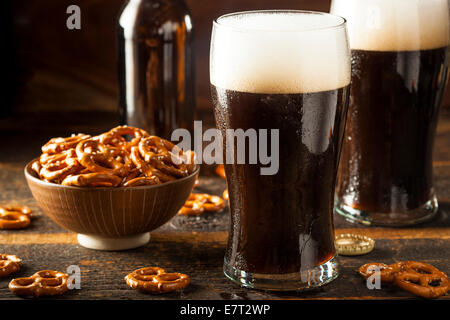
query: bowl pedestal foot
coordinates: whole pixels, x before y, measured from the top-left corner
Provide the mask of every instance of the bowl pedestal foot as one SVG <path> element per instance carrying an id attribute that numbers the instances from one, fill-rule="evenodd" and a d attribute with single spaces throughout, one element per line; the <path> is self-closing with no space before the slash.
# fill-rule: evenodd
<path id="1" fill-rule="evenodd" d="M 78 243 L 82 246 L 91 249 L 109 251 L 124 250 L 136 248 L 144 245 L 148 243 L 150 239 L 150 233 L 148 232 L 146 233 L 138 234 L 130 236 L 126 236 L 117 238 L 111 238 L 94 235 L 79 234 L 77 235 Z"/>

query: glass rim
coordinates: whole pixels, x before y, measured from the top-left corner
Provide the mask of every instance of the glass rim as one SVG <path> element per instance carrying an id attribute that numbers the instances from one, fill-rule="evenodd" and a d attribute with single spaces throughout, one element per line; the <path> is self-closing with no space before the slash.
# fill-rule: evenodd
<path id="1" fill-rule="evenodd" d="M 344 17 L 326 12 L 307 10 L 281 9 L 274 9 L 272 10 L 254 10 L 242 11 L 234 12 L 222 15 L 213 20 L 213 27 L 222 28 L 226 28 L 236 32 L 255 33 L 265 33 L 269 32 L 278 33 L 298 33 L 315 31 L 326 30 L 339 29 L 345 27 L 347 23 L 347 21 Z M 340 22 L 335 25 L 321 27 L 321 26 L 302 29 L 294 30 L 286 30 L 248 29 L 222 24 L 220 23 L 219 19 L 240 15 L 257 14 L 260 13 L 277 13 L 310 14 L 314 14 L 324 16 L 329 16 L 334 17 L 340 19 Z"/>

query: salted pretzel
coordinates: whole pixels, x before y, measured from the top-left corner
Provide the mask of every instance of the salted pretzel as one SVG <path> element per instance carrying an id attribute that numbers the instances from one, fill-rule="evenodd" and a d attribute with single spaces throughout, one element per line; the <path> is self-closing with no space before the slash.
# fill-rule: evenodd
<path id="1" fill-rule="evenodd" d="M 77 158 L 68 158 L 63 161 L 58 161 L 49 163 L 44 165 L 40 171 L 40 175 L 48 181 L 62 181 L 66 177 L 76 172 L 80 169 L 80 164 Z"/>
<path id="2" fill-rule="evenodd" d="M 225 169 L 223 164 L 219 164 L 216 168 L 215 171 L 219 176 L 225 179 L 226 178 Z"/>
<path id="3" fill-rule="evenodd" d="M 100 141 L 105 144 L 110 145 L 123 147 L 128 149 L 132 146 L 137 145 L 143 137 L 147 137 L 148 133 L 141 129 L 133 127 L 127 126 L 119 126 L 112 129 L 108 132 L 100 135 Z M 133 136 L 133 138 L 129 143 L 123 136 Z"/>
<path id="4" fill-rule="evenodd" d="M 16 211 L 5 211 L 2 213 L 0 213 L 0 229 L 21 229 L 25 228 L 30 225 L 31 220 L 29 216 L 20 212 Z"/>
<path id="5" fill-rule="evenodd" d="M 182 289 L 189 285 L 190 281 L 190 277 L 188 275 L 180 273 L 166 273 L 164 269 L 157 267 L 146 267 L 144 268 L 138 269 L 129 274 L 125 278 L 126 282 L 131 288 L 150 293 L 166 293 Z"/>
<path id="6" fill-rule="evenodd" d="M 106 172 L 95 172 L 93 173 L 89 173 L 74 175 L 69 176 L 64 179 L 61 184 L 67 186 L 90 187 L 116 187 L 121 183 L 122 179 L 116 175 Z"/>
<path id="7" fill-rule="evenodd" d="M 413 261 L 406 261 L 403 266 L 403 271 L 396 274 L 394 284 L 404 290 L 425 298 L 436 298 L 447 293 L 449 289 L 449 281 L 446 275 L 435 267 L 425 263 Z"/>
<path id="8" fill-rule="evenodd" d="M 128 173 L 123 179 L 121 183 L 121 186 L 124 186 L 125 183 L 139 177 L 145 176 L 145 175 L 141 173 L 141 172 L 138 168 L 134 167 L 128 171 Z"/>
<path id="9" fill-rule="evenodd" d="M 29 277 L 17 278 L 12 280 L 9 284 L 9 289 L 17 295 L 22 296 L 35 296 L 33 297 L 59 295 L 65 293 L 68 289 L 67 283 L 68 279 L 68 275 L 64 273 L 56 271 L 50 270 L 43 270 L 36 273 Z"/>
<path id="10" fill-rule="evenodd" d="M 425 263 L 414 261 L 405 261 L 388 265 L 381 263 L 369 263 L 362 266 L 358 270 L 361 275 L 367 278 L 374 274 L 377 268 L 381 271 L 379 273 L 381 282 L 390 283 L 404 290 L 425 298 L 436 298 L 445 294 L 450 288 L 450 284 L 446 274 L 442 272 L 433 266 Z"/>
<path id="11" fill-rule="evenodd" d="M 142 139 L 139 143 L 139 151 L 144 160 L 153 164 L 158 169 L 167 174 L 179 177 L 183 177 L 189 174 L 188 168 L 186 165 L 187 162 L 191 163 L 191 158 L 185 160 L 185 155 L 182 150 L 169 141 L 155 136 L 150 136 Z"/>
<path id="12" fill-rule="evenodd" d="M 109 150 L 108 149 L 104 144 L 94 137 L 90 138 L 82 141 L 77 144 L 75 149 L 76 153 L 76 155 L 80 160 L 85 154 L 100 153 L 105 153 Z"/>
<path id="13" fill-rule="evenodd" d="M 3 214 L 5 214 L 9 212 L 16 212 L 24 214 L 30 217 L 31 219 L 32 215 L 32 211 L 29 207 L 25 206 L 14 206 L 8 205 L 6 206 L 0 206 L 0 215 Z"/>
<path id="14" fill-rule="evenodd" d="M 0 277 L 4 277 L 19 270 L 22 264 L 22 260 L 16 256 L 14 255 L 4 254 L 0 254 Z"/>
<path id="15" fill-rule="evenodd" d="M 178 214 L 185 215 L 201 215 L 204 211 L 208 211 L 213 212 L 222 210 L 225 206 L 224 200 L 220 197 L 203 193 L 191 193 L 188 199 L 183 206 L 179 211 Z"/>
<path id="16" fill-rule="evenodd" d="M 43 153 L 40 158 L 32 163 L 31 170 L 43 181 L 69 186 L 86 187 L 134 187 L 166 183 L 191 174 L 195 169 L 195 154 L 191 151 L 184 151 L 167 140 L 155 136 L 151 136 L 145 131 L 138 128 L 126 126 L 118 126 L 105 133 L 95 136 L 80 134 L 65 138 L 52 138 L 42 148 Z M 145 152 L 140 153 L 139 147 Z M 131 140 L 127 139 L 131 136 Z"/>
<path id="17" fill-rule="evenodd" d="M 128 187 L 132 187 L 148 185 L 156 185 L 161 183 L 161 181 L 156 177 L 155 176 L 151 177 L 147 177 L 143 176 L 145 177 L 139 177 L 129 180 L 123 184 L 123 186 Z"/>
<path id="18" fill-rule="evenodd" d="M 49 154 L 50 153 L 45 153 L 40 156 L 39 161 L 42 166 L 48 165 L 54 163 L 62 162 L 70 158 L 75 158 L 77 157 L 76 152 L 74 148 L 72 148 L 63 151 L 59 153 Z"/>
<path id="19" fill-rule="evenodd" d="M 125 176 L 128 171 L 125 167 L 124 164 L 114 158 L 112 155 L 104 153 L 94 153 L 92 154 L 84 154 L 79 161 L 86 168 L 92 172 L 107 173 L 113 174 L 119 176 Z"/>
<path id="20" fill-rule="evenodd" d="M 365 264 L 359 268 L 359 272 L 363 277 L 368 278 L 374 274 L 379 269 L 380 281 L 382 282 L 389 283 L 393 283 L 395 279 L 395 274 L 401 271 L 403 263 L 397 263 L 389 265 L 382 263 L 378 263 L 374 262 L 376 263 L 371 263 Z"/>
<path id="21" fill-rule="evenodd" d="M 130 156 L 135 166 L 144 173 L 144 175 L 148 177 L 155 176 L 160 180 L 163 182 L 172 181 L 176 179 L 176 178 L 163 172 L 147 163 L 142 157 L 139 151 L 138 147 L 131 147 L 131 151 Z"/>
<path id="22" fill-rule="evenodd" d="M 66 150 L 73 148 L 81 141 L 90 137 L 91 136 L 83 134 L 79 134 L 77 135 L 73 135 L 69 137 L 64 138 L 60 137 L 56 138 L 53 138 L 46 143 L 41 149 L 44 154 L 50 154 L 59 153 Z"/>
<path id="23" fill-rule="evenodd" d="M 178 212 L 179 216 L 180 215 L 197 216 L 200 215 L 205 212 L 205 208 L 202 205 L 202 203 L 194 201 L 187 200 L 183 206 L 182 206 Z"/>

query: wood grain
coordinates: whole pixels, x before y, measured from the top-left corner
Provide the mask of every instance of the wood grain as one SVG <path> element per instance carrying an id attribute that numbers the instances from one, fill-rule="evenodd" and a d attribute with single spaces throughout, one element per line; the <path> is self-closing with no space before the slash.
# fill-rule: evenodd
<path id="1" fill-rule="evenodd" d="M 356 229 L 356 228 L 335 229 L 335 235 L 350 233 L 361 234 L 376 239 L 439 239 L 446 240 L 450 239 L 450 228 L 427 228 L 423 229 L 411 228 L 397 229 L 375 228 Z M 0 245 L 5 245 L 10 244 L 21 245 L 40 244 L 38 245 L 53 244 L 66 244 L 77 245 L 76 233 L 61 232 L 63 233 L 35 233 L 31 234 L 23 233 L 17 234 L 13 233 L 0 235 Z M 166 241 L 177 242 L 202 243 L 212 243 L 210 242 L 225 244 L 227 240 L 228 233 L 226 231 L 212 232 L 193 232 L 174 231 L 170 232 L 155 232 L 151 233 L 151 241 L 162 242 Z"/>

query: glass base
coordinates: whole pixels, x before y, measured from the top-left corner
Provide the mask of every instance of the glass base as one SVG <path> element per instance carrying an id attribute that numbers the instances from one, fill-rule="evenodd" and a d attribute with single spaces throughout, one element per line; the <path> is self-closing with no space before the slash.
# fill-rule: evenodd
<path id="1" fill-rule="evenodd" d="M 418 208 L 405 212 L 393 212 L 389 213 L 377 212 L 370 212 L 356 209 L 341 202 L 336 197 L 335 204 L 335 211 L 346 218 L 349 222 L 360 223 L 365 225 L 399 227 L 415 225 L 421 223 L 431 220 L 436 214 L 438 210 L 438 204 L 436 196 L 433 194 L 430 200 Z"/>
<path id="2" fill-rule="evenodd" d="M 339 265 L 335 255 L 331 259 L 324 263 L 311 269 L 296 273 L 280 274 L 258 274 L 240 270 L 229 265 L 225 258 L 223 269 L 225 276 L 234 282 L 240 285 L 248 288 L 265 290 L 280 291 L 293 291 L 304 290 L 322 286 L 337 278 Z"/>

